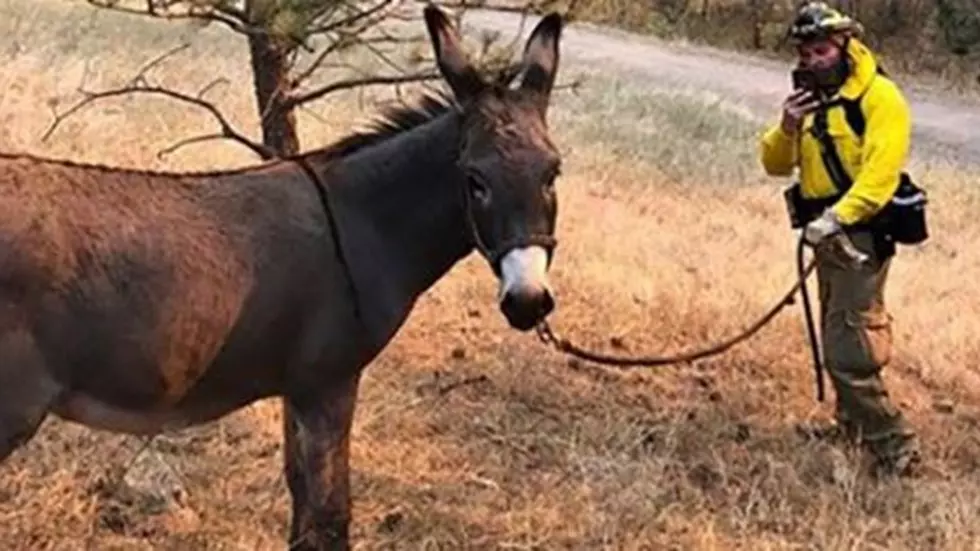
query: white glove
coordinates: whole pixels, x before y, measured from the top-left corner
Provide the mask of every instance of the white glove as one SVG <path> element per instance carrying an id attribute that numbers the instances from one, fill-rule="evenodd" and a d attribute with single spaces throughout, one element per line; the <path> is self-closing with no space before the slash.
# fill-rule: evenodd
<path id="1" fill-rule="evenodd" d="M 834 211 L 828 208 L 820 216 L 809 223 L 804 230 L 804 240 L 811 245 L 815 247 L 826 238 L 838 232 L 842 229 L 839 219 Z"/>

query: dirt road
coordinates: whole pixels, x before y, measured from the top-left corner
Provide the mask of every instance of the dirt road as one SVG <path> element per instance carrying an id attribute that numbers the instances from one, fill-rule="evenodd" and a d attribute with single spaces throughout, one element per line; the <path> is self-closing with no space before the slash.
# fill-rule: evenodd
<path id="1" fill-rule="evenodd" d="M 567 28 L 562 42 L 563 68 L 567 69 L 596 68 L 631 73 L 634 78 L 648 79 L 653 86 L 691 88 L 709 91 L 729 98 L 732 103 L 743 105 L 762 120 L 770 120 L 788 89 L 788 70 L 784 63 L 757 59 L 700 47 L 671 45 L 654 38 L 586 24 L 573 24 Z M 914 156 L 921 160 L 938 160 L 945 159 L 959 163 L 980 164 L 980 105 L 906 87 L 914 117 Z M 493 31 L 502 33 L 502 39 L 508 39 L 520 30 L 522 36 L 527 36 L 538 17 L 529 16 L 521 29 L 521 15 L 512 13 L 474 10 L 466 16 L 466 32 Z"/>

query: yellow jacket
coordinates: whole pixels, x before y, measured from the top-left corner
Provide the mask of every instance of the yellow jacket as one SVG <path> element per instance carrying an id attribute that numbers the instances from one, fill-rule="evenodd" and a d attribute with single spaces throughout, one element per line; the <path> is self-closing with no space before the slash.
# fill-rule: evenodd
<path id="1" fill-rule="evenodd" d="M 847 53 L 852 61 L 852 72 L 837 94 L 842 100 L 857 101 L 866 121 L 863 140 L 852 130 L 846 119 L 843 106 L 831 107 L 827 113 L 827 126 L 843 165 L 854 183 L 848 191 L 832 208 L 845 226 L 868 220 L 888 203 L 897 188 L 909 151 L 911 128 L 910 108 L 903 94 L 892 80 L 877 72 L 877 62 L 869 48 L 854 37 L 848 41 Z M 813 124 L 813 113 L 804 118 L 800 135 L 796 137 L 787 135 L 778 123 L 766 130 L 761 139 L 761 160 L 767 174 L 777 176 L 791 176 L 794 168 L 798 167 L 802 195 L 806 198 L 826 198 L 838 193 L 824 166 L 818 141 L 809 131 Z"/>

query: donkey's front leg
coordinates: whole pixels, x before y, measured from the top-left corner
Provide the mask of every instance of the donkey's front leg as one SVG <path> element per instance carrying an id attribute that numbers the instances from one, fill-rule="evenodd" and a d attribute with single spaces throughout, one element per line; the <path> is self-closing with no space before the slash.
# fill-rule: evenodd
<path id="1" fill-rule="evenodd" d="M 293 511 L 289 549 L 307 551 L 348 550 L 351 513 L 349 474 L 349 439 L 359 380 L 359 375 L 318 390 L 306 389 L 287 395 L 284 406 L 285 434 L 285 471 L 293 503 Z"/>

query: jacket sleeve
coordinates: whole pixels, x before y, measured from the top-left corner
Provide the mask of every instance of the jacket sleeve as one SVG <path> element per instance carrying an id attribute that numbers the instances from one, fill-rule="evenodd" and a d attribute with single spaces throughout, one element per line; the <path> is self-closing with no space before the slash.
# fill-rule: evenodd
<path id="1" fill-rule="evenodd" d="M 853 187 L 832 207 L 843 225 L 850 225 L 868 220 L 888 203 L 898 188 L 901 172 L 908 156 L 911 132 L 911 117 L 909 105 L 897 87 L 890 81 L 886 81 L 879 92 L 865 98 L 865 111 L 866 127 L 861 155 L 861 168 L 854 178 Z"/>
<path id="2" fill-rule="evenodd" d="M 767 174 L 773 176 L 790 176 L 796 164 L 797 156 L 796 139 L 783 131 L 781 125 L 777 123 L 765 131 L 761 139 L 761 162 Z"/>

